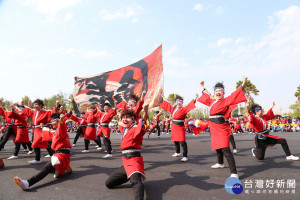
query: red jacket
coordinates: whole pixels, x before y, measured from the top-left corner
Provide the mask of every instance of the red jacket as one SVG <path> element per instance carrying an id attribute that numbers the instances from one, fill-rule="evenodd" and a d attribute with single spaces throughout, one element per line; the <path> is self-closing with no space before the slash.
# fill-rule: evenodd
<path id="1" fill-rule="evenodd" d="M 195 102 L 193 99 L 188 105 L 184 107 L 178 108 L 175 106 L 173 107 L 169 102 L 165 101 L 160 105 L 160 109 L 161 108 L 171 113 L 171 117 L 174 119 L 181 120 L 185 120 L 187 113 L 191 110 L 195 108 Z M 180 142 L 181 141 L 186 141 L 185 128 L 184 126 L 180 126 L 176 124 L 173 123 L 171 127 L 171 140 Z"/>
<path id="2" fill-rule="evenodd" d="M 53 113 L 53 111 L 49 110 L 45 110 L 43 109 L 38 112 L 37 110 L 30 109 L 29 107 L 25 107 L 21 114 L 28 117 L 32 117 L 32 121 L 34 126 L 42 124 L 47 125 L 47 123 L 51 121 L 51 116 Z M 42 149 L 48 148 L 48 144 L 47 142 L 42 140 L 42 129 L 40 128 L 35 128 L 34 131 L 34 139 L 32 145 L 33 148 L 44 148 Z"/>
<path id="3" fill-rule="evenodd" d="M 143 108 L 144 100 L 142 99 L 138 101 L 136 107 L 134 108 L 133 109 L 137 117 L 136 116 L 136 120 L 137 124 L 139 122 L 140 114 L 140 113 Z M 116 108 L 121 109 L 129 109 L 129 107 L 128 107 L 126 102 L 123 100 L 122 102 L 117 105 L 116 104 Z"/>
<path id="4" fill-rule="evenodd" d="M 271 108 L 266 114 L 261 116 L 261 117 L 254 116 L 252 112 L 249 113 L 250 118 L 250 122 L 253 126 L 254 133 L 255 132 L 260 132 L 266 130 L 268 127 L 268 122 L 266 121 L 271 120 L 275 118 L 275 116 Z M 267 136 L 276 139 L 282 139 L 282 137 L 275 136 L 271 135 L 268 132 Z"/>
<path id="5" fill-rule="evenodd" d="M 96 117 L 98 117 L 98 124 L 100 124 L 99 132 L 98 130 L 97 136 L 102 136 L 102 134 L 109 139 L 110 137 L 111 129 L 109 127 L 101 126 L 101 124 L 103 124 L 104 123 L 108 125 L 116 114 L 116 109 L 111 109 L 106 113 L 107 112 L 102 112 L 98 110 L 97 114 L 96 112 Z"/>
<path id="6" fill-rule="evenodd" d="M 223 115 L 225 116 L 231 106 L 239 103 L 247 101 L 247 99 L 241 87 L 240 87 L 229 96 L 225 98 L 218 100 L 210 98 L 208 94 L 204 92 L 200 98 L 197 98 L 199 102 L 210 107 L 210 115 Z M 229 136 L 230 134 L 227 123 L 220 124 L 209 121 L 209 124 L 211 135 L 212 150 L 214 150 L 222 148 L 229 147 Z"/>
<path id="7" fill-rule="evenodd" d="M 58 127 L 55 132 L 53 136 L 53 138 L 51 148 L 56 151 L 62 148 L 72 148 L 72 146 L 69 139 L 69 136 L 67 132 L 67 128 L 65 122 L 61 121 L 60 120 Z"/>
<path id="8" fill-rule="evenodd" d="M 18 143 L 27 143 L 29 142 L 29 138 L 27 124 L 28 119 L 25 116 L 17 114 L 14 112 L 10 112 L 9 117 L 14 118 L 15 120 L 15 124 L 17 127 L 16 137 L 15 142 Z M 18 128 L 18 126 L 25 126 L 25 128 Z"/>

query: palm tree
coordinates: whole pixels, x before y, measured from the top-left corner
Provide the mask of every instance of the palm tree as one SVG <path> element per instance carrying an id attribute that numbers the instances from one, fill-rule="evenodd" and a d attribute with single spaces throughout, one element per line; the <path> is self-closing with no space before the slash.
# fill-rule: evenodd
<path id="1" fill-rule="evenodd" d="M 259 91 L 253 83 L 252 84 L 250 80 L 247 80 L 247 81 L 244 87 L 244 91 L 246 96 L 249 102 L 250 101 L 252 103 L 254 103 L 254 100 L 252 96 L 250 95 L 252 94 L 257 96 L 259 93 Z M 238 81 L 236 84 L 236 88 L 240 87 L 242 85 L 243 81 Z"/>
<path id="2" fill-rule="evenodd" d="M 297 89 L 297 90 L 294 95 L 295 95 L 295 97 L 299 98 L 297 99 L 297 103 L 300 103 L 300 84 Z"/>
<path id="3" fill-rule="evenodd" d="M 173 93 L 169 95 L 167 99 L 171 104 L 174 104 L 175 102 L 176 95 L 177 96 L 179 95 L 175 93 Z"/>

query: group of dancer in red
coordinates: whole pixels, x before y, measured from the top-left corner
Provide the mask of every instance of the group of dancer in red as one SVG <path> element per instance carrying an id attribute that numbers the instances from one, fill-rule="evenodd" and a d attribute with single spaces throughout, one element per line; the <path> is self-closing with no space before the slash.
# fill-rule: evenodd
<path id="1" fill-rule="evenodd" d="M 48 162 L 39 173 L 28 179 L 22 179 L 16 176 L 13 181 L 23 190 L 26 190 L 49 174 L 54 172 L 54 177 L 58 177 L 65 173 L 73 173 L 70 166 L 71 148 L 75 145 L 81 134 L 84 138 L 85 149 L 81 152 L 85 153 L 89 152 L 89 141 L 93 140 L 97 145 L 97 149 L 101 151 L 101 142 L 100 137 L 102 137 L 107 153 L 103 158 L 108 158 L 112 157 L 112 151 L 110 137 L 110 129 L 108 125 L 115 115 L 119 115 L 119 127 L 122 133 L 120 147 L 122 151 L 122 156 L 123 166 L 113 172 L 105 182 L 105 185 L 109 188 L 113 188 L 129 181 L 132 183 L 135 199 L 144 199 L 144 187 L 143 182 L 146 178 L 144 170 L 144 163 L 141 151 L 144 136 L 147 130 L 148 106 L 143 106 L 145 94 L 143 91 L 140 99 L 135 95 L 131 95 L 127 102 L 122 94 L 123 100 L 112 109 L 110 103 L 104 103 L 102 112 L 99 104 L 89 106 L 86 113 L 84 113 L 79 117 L 73 116 L 71 109 L 67 114 L 57 101 L 56 107 L 51 110 L 43 110 L 43 101 L 38 99 L 33 102 L 34 110 L 22 103 L 11 105 L 11 111 L 4 111 L 0 106 L 0 113 L 7 122 L 5 138 L 0 142 L 0 152 L 13 132 L 16 136 L 15 141 L 15 154 L 7 159 L 17 159 L 20 146 L 24 143 L 29 149 L 29 153 L 35 153 L 35 159 L 28 162 L 31 164 L 40 164 L 41 150 L 46 148 L 52 160 Z M 224 155 L 228 163 L 230 170 L 230 177 L 239 178 L 234 157 L 230 148 L 230 143 L 233 139 L 232 133 L 228 120 L 232 111 L 240 103 L 248 101 L 243 90 L 244 86 L 248 79 L 244 75 L 242 84 L 238 89 L 228 96 L 224 98 L 225 90 L 223 83 L 217 83 L 214 88 L 214 95 L 211 95 L 204 86 L 204 80 L 200 84 L 203 90 L 201 95 L 198 99 L 198 94 L 185 106 L 183 106 L 183 97 L 177 96 L 175 100 L 175 105 L 171 105 L 165 98 L 160 106 L 160 108 L 170 113 L 172 126 L 171 127 L 171 141 L 173 141 L 175 146 L 175 153 L 171 156 L 176 157 L 180 156 L 180 145 L 183 150 L 182 162 L 188 162 L 188 146 L 186 142 L 186 133 L 184 121 L 188 112 L 195 108 L 195 103 L 197 101 L 209 107 L 209 121 L 193 129 L 195 133 L 199 134 L 205 131 L 208 125 L 210 129 L 211 143 L 212 150 L 216 150 L 218 163 L 212 166 L 212 168 L 224 168 Z M 291 155 L 287 142 L 284 138 L 270 135 L 267 126 L 267 120 L 275 118 L 272 109 L 275 104 L 275 102 L 267 113 L 263 115 L 261 106 L 255 104 L 250 107 L 247 102 L 247 108 L 249 113 L 249 117 L 255 133 L 255 148 L 252 149 L 253 156 L 260 160 L 264 159 L 266 148 L 271 145 L 281 144 L 286 156 L 286 160 L 299 160 L 299 157 Z M 79 124 L 73 144 L 71 145 L 66 125 L 66 119 L 71 119 Z M 28 117 L 32 118 L 34 131 L 32 145 L 29 139 L 27 125 Z M 157 127 L 159 118 L 162 112 L 157 112 L 154 118 L 154 122 L 157 122 L 153 128 Z M 99 126 L 98 133 L 95 129 Z M 143 116 L 140 116 L 143 109 Z"/>

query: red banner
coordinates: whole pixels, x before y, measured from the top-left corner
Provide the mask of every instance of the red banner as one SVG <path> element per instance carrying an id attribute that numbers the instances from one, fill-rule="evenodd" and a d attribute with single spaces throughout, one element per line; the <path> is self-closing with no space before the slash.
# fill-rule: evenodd
<path id="1" fill-rule="evenodd" d="M 145 58 L 131 65 L 112 71 L 106 72 L 101 74 L 79 77 L 75 77 L 74 89 L 73 94 L 74 101 L 78 108 L 81 108 L 91 104 L 99 103 L 104 104 L 105 101 L 109 101 L 114 108 L 113 96 L 118 102 L 121 102 L 121 93 L 125 91 L 125 97 L 128 98 L 128 95 L 133 94 L 140 96 L 144 90 L 146 93 L 144 105 L 149 105 L 149 109 L 158 106 L 162 101 L 161 95 L 163 92 L 163 76 L 162 53 L 162 44 L 155 51 Z"/>

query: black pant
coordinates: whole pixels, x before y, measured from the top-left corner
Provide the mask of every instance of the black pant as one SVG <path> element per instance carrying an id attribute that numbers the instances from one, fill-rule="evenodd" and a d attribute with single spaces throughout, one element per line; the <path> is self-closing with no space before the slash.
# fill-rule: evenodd
<path id="1" fill-rule="evenodd" d="M 166 127 L 168 127 L 166 131 L 168 133 L 170 128 L 170 124 Z"/>
<path id="2" fill-rule="evenodd" d="M 2 134 L 4 135 L 3 139 L 0 144 L 0 151 L 2 150 L 9 139 L 11 135 L 15 134 L 15 133 L 12 126 L 9 126 L 5 132 Z"/>
<path id="3" fill-rule="evenodd" d="M 143 200 L 144 198 L 144 186 L 142 182 L 142 174 L 138 173 L 133 173 L 128 180 L 126 172 L 123 165 L 122 166 L 112 173 L 106 181 L 105 183 L 106 187 L 107 187 L 111 189 L 115 187 L 125 183 L 129 181 L 132 183 L 134 194 L 135 200 Z"/>
<path id="4" fill-rule="evenodd" d="M 82 127 L 79 127 L 76 132 L 76 135 L 74 139 L 73 144 L 76 144 L 78 139 L 79 139 L 80 135 L 83 134 L 83 130 Z"/>
<path id="5" fill-rule="evenodd" d="M 40 161 L 41 153 L 41 149 L 39 148 L 33 148 L 35 153 L 35 160 Z M 48 153 L 51 157 L 53 154 L 53 150 L 51 148 L 47 148 Z"/>
<path id="6" fill-rule="evenodd" d="M 160 136 L 160 127 L 158 123 L 157 122 L 156 126 L 149 131 L 149 136 L 156 128 L 158 132 L 158 136 Z"/>
<path id="7" fill-rule="evenodd" d="M 231 135 L 229 136 L 230 142 L 231 144 L 233 149 L 236 149 L 236 145 L 233 135 Z"/>
<path id="8" fill-rule="evenodd" d="M 101 137 L 100 136 L 97 136 L 97 140 L 99 144 L 98 144 L 99 147 L 101 147 Z M 100 145 L 99 145 L 100 144 Z"/>
<path id="9" fill-rule="evenodd" d="M 89 144 L 89 139 L 88 141 L 85 137 L 84 139 L 85 146 L 85 150 L 89 150 L 89 146 L 88 148 Z M 101 145 L 98 141 L 99 140 L 94 140 L 94 141 L 98 146 L 102 146 Z"/>
<path id="10" fill-rule="evenodd" d="M 16 143 L 14 154 L 14 156 L 18 156 L 18 155 L 20 148 L 21 144 L 24 145 L 27 145 L 29 150 L 32 151 L 33 150 L 31 146 L 31 142 L 29 142 L 27 143 Z M 24 147 L 28 148 L 26 146 Z"/>
<path id="11" fill-rule="evenodd" d="M 27 180 L 29 182 L 29 186 L 31 186 L 41 180 L 45 177 L 50 173 L 54 173 L 55 172 L 55 168 L 53 167 L 51 162 L 49 161 L 43 168 L 39 173 Z"/>
<path id="12" fill-rule="evenodd" d="M 188 149 L 187 144 L 184 140 L 184 142 L 179 142 L 175 141 L 174 143 L 175 145 L 176 153 L 180 153 L 180 144 L 182 146 L 183 150 L 183 157 L 187 157 Z"/>
<path id="13" fill-rule="evenodd" d="M 235 127 L 234 132 L 238 133 L 239 132 L 243 133 L 245 132 L 241 129 L 243 128 L 236 129 Z"/>
<path id="14" fill-rule="evenodd" d="M 256 134 L 255 140 L 256 148 L 254 150 L 255 157 L 259 160 L 263 160 L 265 156 L 265 152 L 268 145 L 270 145 L 281 144 L 284 151 L 287 157 L 291 155 L 291 153 L 288 146 L 286 139 L 275 139 L 267 136 L 265 140 L 258 139 L 258 137 Z"/>
<path id="15" fill-rule="evenodd" d="M 106 148 L 107 153 L 110 154 L 111 154 L 112 149 L 111 144 L 111 143 L 110 139 L 104 136 L 103 137 L 103 141 Z"/>
<path id="16" fill-rule="evenodd" d="M 217 151 L 218 163 L 220 164 L 224 164 L 224 162 L 223 157 L 225 156 L 227 160 L 230 170 L 231 173 L 233 174 L 237 174 L 236 166 L 234 157 L 233 156 L 231 152 L 229 147 L 224 148 L 218 149 L 215 151 Z"/>
<path id="17" fill-rule="evenodd" d="M 48 149 L 47 147 L 48 154 L 52 156 L 54 154 L 54 150 L 51 148 L 52 144 L 52 140 L 51 142 L 48 142 Z"/>
<path id="18" fill-rule="evenodd" d="M 26 151 L 27 147 L 26 143 L 21 143 L 22 146 Z M 30 145 L 31 147 L 31 143 L 30 141 Z"/>
<path id="19" fill-rule="evenodd" d="M 165 127 L 166 127 L 164 123 L 162 126 L 162 132 L 165 132 Z"/>

